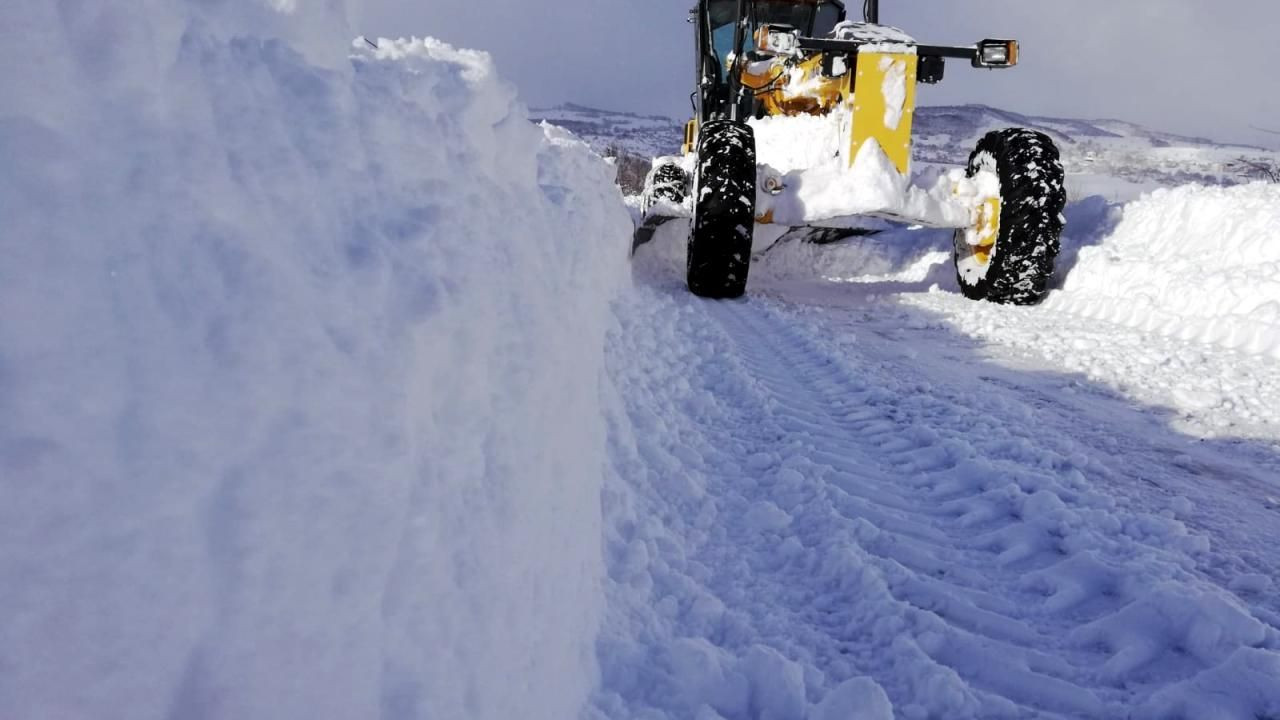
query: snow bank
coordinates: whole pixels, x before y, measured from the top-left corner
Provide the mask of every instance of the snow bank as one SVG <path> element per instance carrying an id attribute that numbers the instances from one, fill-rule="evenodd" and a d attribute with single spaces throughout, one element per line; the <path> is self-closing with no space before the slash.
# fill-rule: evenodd
<path id="1" fill-rule="evenodd" d="M 599 403 L 608 299 L 623 279 L 630 223 L 607 165 L 574 139 L 533 125 L 485 56 L 427 40 L 349 49 L 341 3 L 301 3 L 287 16 L 250 3 L 110 3 L 59 14 L 49 3 L 21 0 L 4 13 L 16 29 L 0 53 L 0 537 L 0 718 L 566 718 L 582 705 L 595 676 L 592 644 L 601 610 L 600 489 L 605 435 Z M 322 38 L 345 34 L 335 63 Z"/>
<path id="2" fill-rule="evenodd" d="M 1167 335 L 1280 358 L 1280 184 L 1254 184 L 1229 188 L 1188 186 L 1154 192 L 1125 207 L 1119 226 L 1099 246 L 1083 248 L 1061 291 L 1052 294 L 1045 306 Z"/>

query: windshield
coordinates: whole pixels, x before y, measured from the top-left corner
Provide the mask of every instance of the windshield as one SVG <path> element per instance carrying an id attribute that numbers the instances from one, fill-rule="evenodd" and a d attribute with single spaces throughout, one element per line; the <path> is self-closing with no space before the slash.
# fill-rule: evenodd
<path id="1" fill-rule="evenodd" d="M 749 52 L 755 49 L 753 36 L 755 28 L 763 24 L 786 24 L 797 28 L 803 35 L 811 37 L 824 37 L 829 35 L 839 21 L 844 5 L 833 0 L 757 0 L 754 4 L 754 22 L 744 41 L 744 51 Z M 721 80 L 727 76 L 728 56 L 732 50 L 734 35 L 734 21 L 737 9 L 737 0 L 711 0 L 708 9 L 712 42 L 715 52 L 720 62 Z"/>
<path id="2" fill-rule="evenodd" d="M 800 30 L 803 35 L 812 36 L 812 26 L 814 14 L 817 4 L 792 0 L 761 0 L 755 3 L 756 25 L 767 24 L 783 24 L 790 25 Z"/>

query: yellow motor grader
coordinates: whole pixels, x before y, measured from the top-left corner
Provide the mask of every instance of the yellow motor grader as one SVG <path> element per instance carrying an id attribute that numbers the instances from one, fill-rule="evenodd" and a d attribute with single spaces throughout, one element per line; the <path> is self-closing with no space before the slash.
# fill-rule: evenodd
<path id="1" fill-rule="evenodd" d="M 1016 127 L 988 133 L 977 145 L 966 168 L 949 171 L 925 187 L 912 183 L 911 136 L 917 84 L 941 82 L 947 60 L 963 60 L 978 68 L 1010 68 L 1018 62 L 1018 42 L 988 39 L 969 46 L 924 45 L 895 27 L 879 24 L 879 0 L 865 0 L 862 21 L 849 21 L 839 0 L 700 0 L 689 18 L 696 28 L 695 114 L 687 126 L 682 155 L 656 159 L 646 181 L 633 248 L 649 240 L 660 225 L 673 218 L 689 218 L 687 282 L 692 293 L 710 298 L 733 298 L 745 293 L 757 224 L 775 234 L 799 228 L 830 239 L 853 233 L 867 217 L 938 228 L 955 228 L 954 257 L 959 284 L 966 296 L 1000 303 L 1031 304 L 1043 299 L 1059 247 L 1065 197 L 1059 152 L 1048 136 Z"/>

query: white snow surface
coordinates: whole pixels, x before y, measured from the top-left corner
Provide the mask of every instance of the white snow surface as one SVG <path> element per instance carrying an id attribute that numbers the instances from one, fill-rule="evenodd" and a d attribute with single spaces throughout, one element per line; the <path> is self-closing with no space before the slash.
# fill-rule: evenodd
<path id="1" fill-rule="evenodd" d="M 609 363 L 623 399 L 611 441 L 616 478 L 606 496 L 611 598 L 600 651 L 604 678 L 592 717 L 821 718 L 835 705 L 843 717 L 958 718 L 1259 718 L 1280 714 L 1280 606 L 1272 591 L 1280 560 L 1273 546 L 1280 522 L 1280 368 L 1272 356 L 1073 313 L 1069 307 L 1010 308 L 967 301 L 958 294 L 946 231 L 899 229 L 826 247 L 786 242 L 758 253 L 745 300 L 712 303 L 689 297 L 682 288 L 684 221 L 672 221 L 635 258 L 636 292 L 614 334 Z M 1091 198 L 1069 207 L 1060 287 L 1091 270 L 1089 253 L 1134 244 L 1125 225 L 1146 212 Z M 1247 233 L 1265 221 L 1275 204 L 1259 199 L 1273 188 L 1242 188 L 1222 217 Z M 1129 268 L 1139 278 L 1199 255 L 1202 227 L 1184 221 L 1180 244 Z M 1146 198 L 1172 216 L 1179 203 L 1213 203 L 1219 191 L 1197 187 Z M 1228 255 L 1246 244 L 1229 232 L 1212 236 Z"/>
<path id="2" fill-rule="evenodd" d="M 1011 309 L 962 299 L 950 263 L 951 232 L 897 227 L 825 247 L 786 241 L 759 251 L 745 300 L 704 302 L 683 289 L 685 219 L 665 224 L 625 269 L 629 215 L 607 164 L 562 130 L 534 125 L 484 54 L 426 40 L 329 43 L 348 32 L 340 2 L 108 4 L 82 14 L 21 0 L 10 16 L 19 32 L 0 57 L 0 718 L 386 718 L 758 719 L 1117 718 L 1253 720 L 1280 716 L 1280 359 L 1274 353 L 1277 199 L 1274 186 L 1160 191 L 1123 207 L 1094 196 L 1071 204 L 1055 290 L 1043 306 Z"/>
<path id="3" fill-rule="evenodd" d="M 753 129 L 760 175 L 775 177 L 782 189 L 776 193 L 766 192 L 764 182 L 758 183 L 756 211 L 758 217 L 770 212 L 774 223 L 781 226 L 843 221 L 852 216 L 875 214 L 912 218 L 939 227 L 960 227 L 971 223 L 971 206 L 957 201 L 954 189 L 965 173 L 957 168 L 934 175 L 928 185 L 914 184 L 900 173 L 875 139 L 863 144 L 850 165 L 847 144 L 851 114 L 844 107 L 824 116 L 775 116 L 747 120 Z"/>
<path id="4" fill-rule="evenodd" d="M 906 78 L 907 74 L 906 61 L 889 56 L 885 56 L 880 59 L 880 70 L 885 73 L 881 91 L 885 104 L 884 124 L 886 128 L 895 130 L 899 127 L 904 113 L 907 94 Z"/>
<path id="5" fill-rule="evenodd" d="M 1280 358 L 1280 185 L 1257 183 L 1227 188 L 1189 186 L 1158 190 L 1126 206 L 1118 226 L 1102 245 L 1082 249 L 1077 263 L 1060 291 L 1047 304 L 1053 308 L 1163 334 Z"/>
<path id="6" fill-rule="evenodd" d="M 287 17 L 256 3 L 138 2 L 75 6 L 19 0 L 5 7 L 6 42 L 0 52 L 0 588 L 0 717 L 10 719 L 567 718 L 581 708 L 596 677 L 594 643 L 602 611 L 601 495 L 606 452 L 600 393 L 609 299 L 624 282 L 630 222 L 608 165 L 561 130 L 535 127 L 485 55 L 426 40 L 355 44 L 341 22 L 310 29 L 313 15 L 342 14 L 340 3 L 274 3 Z"/>

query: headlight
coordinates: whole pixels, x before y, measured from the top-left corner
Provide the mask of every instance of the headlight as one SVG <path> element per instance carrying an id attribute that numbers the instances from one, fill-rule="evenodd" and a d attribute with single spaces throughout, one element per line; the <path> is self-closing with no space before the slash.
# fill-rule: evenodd
<path id="1" fill-rule="evenodd" d="M 789 25 L 774 24 L 772 25 L 762 25 L 756 32 L 755 38 L 757 49 L 761 52 L 776 55 L 799 55 L 799 30 Z"/>
<path id="2" fill-rule="evenodd" d="M 1018 42 L 1011 40 L 984 40 L 978 44 L 978 50 L 973 63 L 975 67 L 998 68 L 1013 66 L 1017 64 L 1018 56 Z"/>

